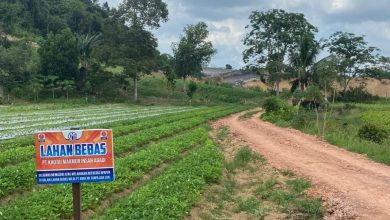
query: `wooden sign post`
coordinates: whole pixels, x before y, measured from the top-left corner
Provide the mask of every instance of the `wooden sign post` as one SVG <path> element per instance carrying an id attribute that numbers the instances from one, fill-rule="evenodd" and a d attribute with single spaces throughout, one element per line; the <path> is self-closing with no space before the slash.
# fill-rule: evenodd
<path id="1" fill-rule="evenodd" d="M 75 220 L 81 220 L 81 183 L 88 182 L 107 182 L 114 181 L 115 177 L 114 172 L 114 163 L 113 140 L 112 130 L 108 129 L 101 129 L 97 130 L 74 130 L 58 131 L 38 132 L 34 133 L 35 145 L 36 169 L 37 184 L 55 184 L 72 183 L 73 203 L 73 215 Z"/>

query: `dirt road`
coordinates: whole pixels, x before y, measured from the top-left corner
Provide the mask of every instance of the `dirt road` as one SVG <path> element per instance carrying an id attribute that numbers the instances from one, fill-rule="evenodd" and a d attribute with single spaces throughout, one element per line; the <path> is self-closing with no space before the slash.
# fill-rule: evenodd
<path id="1" fill-rule="evenodd" d="M 303 133 L 293 129 L 281 128 L 269 123 L 259 120 L 259 114 L 245 121 L 238 120 L 239 115 L 237 114 L 215 122 L 214 126 L 227 126 L 234 136 L 250 146 L 256 151 L 265 156 L 270 164 L 279 169 L 291 169 L 297 174 L 310 179 L 314 185 L 314 189 L 312 193 L 321 195 L 326 204 L 330 207 L 328 219 L 390 219 L 390 167 L 373 162 L 361 155 L 350 152 L 329 144 L 318 138 Z"/>

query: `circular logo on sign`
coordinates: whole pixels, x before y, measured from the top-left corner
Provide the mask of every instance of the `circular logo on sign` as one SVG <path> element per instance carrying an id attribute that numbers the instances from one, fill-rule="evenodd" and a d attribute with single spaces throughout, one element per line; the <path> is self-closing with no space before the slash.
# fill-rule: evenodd
<path id="1" fill-rule="evenodd" d="M 77 140 L 77 133 L 75 132 L 70 132 L 68 135 L 68 139 L 71 140 Z"/>
<path id="2" fill-rule="evenodd" d="M 41 133 L 39 134 L 38 135 L 38 139 L 41 139 L 39 140 L 45 139 L 45 135 Z"/>
<path id="3" fill-rule="evenodd" d="M 107 137 L 108 136 L 107 131 L 101 131 L 101 137 Z"/>

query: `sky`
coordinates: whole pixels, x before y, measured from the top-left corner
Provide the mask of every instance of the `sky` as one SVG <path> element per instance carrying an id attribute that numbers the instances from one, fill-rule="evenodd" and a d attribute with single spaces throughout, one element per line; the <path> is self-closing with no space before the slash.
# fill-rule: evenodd
<path id="1" fill-rule="evenodd" d="M 206 22 L 210 31 L 209 39 L 217 50 L 217 54 L 212 59 L 209 66 L 214 67 L 225 67 L 226 64 L 230 64 L 237 69 L 245 65 L 242 60 L 242 52 L 246 49 L 242 42 L 246 34 L 245 26 L 249 24 L 249 16 L 252 10 L 265 11 L 272 9 L 282 9 L 290 12 L 303 13 L 308 21 L 319 29 L 317 39 L 327 38 L 336 31 L 341 31 L 354 33 L 358 35 L 364 35 L 366 40 L 370 46 L 374 46 L 380 49 L 380 54 L 390 57 L 390 0 L 373 0 L 369 1 L 365 0 L 162 0 L 168 4 L 169 15 L 169 19 L 167 23 L 162 23 L 160 28 L 152 31 L 158 40 L 160 53 L 167 53 L 172 54 L 171 44 L 178 41 L 182 35 L 184 27 L 190 24 L 194 24 L 200 21 Z M 99 0 L 103 2 L 107 1 L 110 7 L 116 7 L 122 0 Z M 319 56 L 325 56 L 327 52 L 323 51 Z"/>

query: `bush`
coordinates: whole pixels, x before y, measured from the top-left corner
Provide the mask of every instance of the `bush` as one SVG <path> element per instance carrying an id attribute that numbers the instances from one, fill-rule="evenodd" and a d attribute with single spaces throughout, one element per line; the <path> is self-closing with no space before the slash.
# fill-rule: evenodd
<path id="1" fill-rule="evenodd" d="M 387 134 L 386 130 L 383 129 L 371 124 L 366 124 L 361 127 L 358 132 L 358 137 L 362 139 L 368 140 L 377 143 L 381 143 L 387 138 Z"/>
<path id="2" fill-rule="evenodd" d="M 378 96 L 374 96 L 366 91 L 364 86 L 358 86 L 360 87 L 351 88 L 344 93 L 340 92 L 340 98 L 338 98 L 338 101 L 347 102 L 370 102 L 374 101 L 379 100 L 379 97 Z"/>
<path id="3" fill-rule="evenodd" d="M 275 122 L 281 121 L 288 122 L 292 120 L 294 116 L 295 110 L 295 109 L 286 102 L 279 98 L 273 97 L 268 99 L 264 102 L 263 107 L 264 108 L 266 112 L 262 115 L 262 119 L 269 121 L 274 123 Z"/>
<path id="4" fill-rule="evenodd" d="M 276 97 L 274 97 L 266 99 L 263 105 L 263 107 L 267 113 L 270 112 L 274 112 L 278 111 L 283 108 L 286 104 L 281 99 Z"/>

